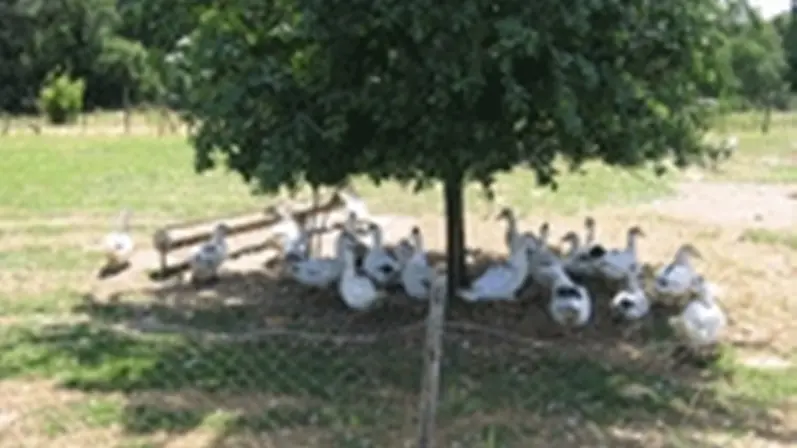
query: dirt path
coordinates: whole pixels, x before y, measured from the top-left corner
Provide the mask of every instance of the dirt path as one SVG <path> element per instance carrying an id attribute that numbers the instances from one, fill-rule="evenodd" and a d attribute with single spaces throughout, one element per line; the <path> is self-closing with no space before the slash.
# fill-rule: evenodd
<path id="1" fill-rule="evenodd" d="M 797 185 L 769 185 L 750 183 L 685 182 L 678 186 L 678 194 L 674 197 L 656 201 L 645 206 L 659 214 L 665 214 L 705 223 L 731 227 L 756 227 L 772 229 L 797 228 Z"/>

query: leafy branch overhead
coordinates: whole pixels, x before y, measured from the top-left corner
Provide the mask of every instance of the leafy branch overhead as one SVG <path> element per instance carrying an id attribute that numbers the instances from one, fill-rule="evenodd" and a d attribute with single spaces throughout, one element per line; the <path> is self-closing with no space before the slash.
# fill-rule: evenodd
<path id="1" fill-rule="evenodd" d="M 300 0 L 265 5 L 249 0 L 236 0 L 204 14 L 185 54 L 193 88 L 184 97 L 184 113 L 198 123 L 195 139 L 199 170 L 211 167 L 215 150 L 223 154 L 229 166 L 267 191 L 306 180 L 318 184 L 337 184 L 351 174 L 367 174 L 375 178 L 422 182 L 464 172 L 468 178 L 490 185 L 494 173 L 528 162 L 542 184 L 554 182 L 559 155 L 575 167 L 592 158 L 612 164 L 634 166 L 672 155 L 681 165 L 700 150 L 699 142 L 708 122 L 697 102 L 700 87 L 720 79 L 721 61 L 713 49 L 722 42 L 719 4 L 713 0 L 654 2 L 643 0 L 597 0 L 568 6 L 552 0 L 535 2 L 470 0 L 466 2 L 330 0 Z"/>

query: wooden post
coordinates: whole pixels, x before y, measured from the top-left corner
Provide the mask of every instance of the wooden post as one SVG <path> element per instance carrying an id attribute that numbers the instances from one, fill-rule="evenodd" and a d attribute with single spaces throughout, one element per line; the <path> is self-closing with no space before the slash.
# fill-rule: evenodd
<path id="1" fill-rule="evenodd" d="M 450 290 L 446 285 L 449 281 L 447 275 L 439 275 L 435 280 L 430 291 L 430 298 L 426 329 L 426 338 L 424 350 L 424 371 L 421 389 L 419 412 L 419 423 L 418 448 L 433 448 L 437 408 L 439 398 L 440 374 L 443 351 L 443 342 L 445 319 L 445 314 L 447 297 Z"/>

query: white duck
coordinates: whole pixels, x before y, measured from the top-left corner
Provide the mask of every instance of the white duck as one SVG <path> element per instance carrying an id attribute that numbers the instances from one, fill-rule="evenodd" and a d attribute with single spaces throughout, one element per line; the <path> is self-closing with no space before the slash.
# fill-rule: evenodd
<path id="1" fill-rule="evenodd" d="M 691 347 L 695 349 L 715 344 L 719 339 L 721 333 L 727 324 L 727 317 L 716 301 L 710 289 L 709 285 L 701 275 L 695 279 L 695 286 L 699 296 L 687 304 L 680 315 L 671 317 L 670 321 L 679 336 L 686 339 Z"/>
<path id="2" fill-rule="evenodd" d="M 692 258 L 702 259 L 702 256 L 696 248 L 690 244 L 683 244 L 677 251 L 672 262 L 660 269 L 656 276 L 654 288 L 656 293 L 666 296 L 675 297 L 679 297 L 684 296 L 692 292 L 694 283 L 698 276 L 691 263 Z"/>
<path id="3" fill-rule="evenodd" d="M 401 272 L 401 282 L 405 291 L 410 297 L 421 300 L 426 300 L 429 296 L 429 292 L 435 272 L 429 264 L 426 254 L 420 229 L 416 226 L 412 228 L 411 235 L 413 242 L 414 253 L 404 266 Z"/>
<path id="4" fill-rule="evenodd" d="M 527 236 L 526 240 L 530 249 L 530 253 L 528 267 L 528 272 L 534 282 L 548 288 L 552 287 L 554 280 L 560 273 L 562 267 L 562 260 L 553 253 L 546 244 L 539 239 L 532 236 Z M 540 232 L 545 238 L 548 231 L 546 222 Z"/>
<path id="5" fill-rule="evenodd" d="M 458 291 L 458 296 L 469 302 L 484 301 L 515 300 L 518 291 L 524 283 L 528 275 L 529 254 L 531 241 L 524 238 L 521 243 L 516 246 L 506 262 L 491 266 L 478 278 L 472 284 L 470 288 Z"/>
<path id="6" fill-rule="evenodd" d="M 625 287 L 614 296 L 611 303 L 611 309 L 615 316 L 623 320 L 630 321 L 641 319 L 649 313 L 650 309 L 650 302 L 645 292 L 640 283 L 640 272 L 636 271 L 627 275 Z"/>
<path id="7" fill-rule="evenodd" d="M 369 228 L 372 238 L 372 243 L 363 261 L 363 269 L 367 275 L 373 279 L 379 285 L 386 285 L 393 282 L 398 279 L 401 268 L 400 262 L 387 251 L 383 244 L 383 232 L 381 226 L 375 223 L 370 223 Z"/>
<path id="8" fill-rule="evenodd" d="M 547 249 L 548 242 L 550 233 L 550 226 L 548 222 L 544 222 L 540 227 L 538 236 L 537 237 L 537 243 L 540 248 Z"/>
<path id="9" fill-rule="evenodd" d="M 308 234 L 297 221 L 287 207 L 283 206 L 279 207 L 275 207 L 274 210 L 283 220 L 274 227 L 273 232 L 279 237 L 284 257 L 286 261 L 291 262 L 307 259 L 310 254 L 310 238 Z"/>
<path id="10" fill-rule="evenodd" d="M 567 328 L 580 327 L 585 325 L 589 320 L 592 314 L 592 302 L 588 292 L 584 287 L 576 284 L 566 273 L 563 266 L 559 265 L 553 280 L 549 305 L 549 311 L 553 319 L 559 324 Z"/>
<path id="11" fill-rule="evenodd" d="M 134 242 L 130 234 L 130 227 L 129 223 L 131 214 L 129 210 L 123 210 L 120 215 L 118 229 L 106 235 L 103 242 L 103 247 L 106 259 L 107 266 L 119 266 L 127 263 L 134 249 Z"/>
<path id="12" fill-rule="evenodd" d="M 593 256 L 588 246 L 582 246 L 578 234 L 571 230 L 562 237 L 562 242 L 567 243 L 571 245 L 564 258 L 565 269 L 570 275 L 579 276 L 588 276 L 595 273 L 597 263 L 600 257 Z"/>
<path id="13" fill-rule="evenodd" d="M 341 297 L 349 308 L 360 311 L 370 309 L 385 296 L 384 292 L 377 289 L 372 280 L 368 276 L 358 274 L 355 264 L 355 255 L 352 249 L 351 243 L 344 245 L 343 258 L 343 263 L 344 267 L 341 279 L 338 285 L 338 290 Z"/>
<path id="14" fill-rule="evenodd" d="M 349 234 L 344 231 L 340 231 L 336 239 L 334 257 L 316 257 L 295 261 L 289 265 L 289 272 L 292 277 L 300 283 L 306 286 L 317 288 L 325 288 L 329 287 L 340 279 L 343 269 L 343 257 L 347 244 L 351 244 Z"/>
<path id="15" fill-rule="evenodd" d="M 415 253 L 415 249 L 412 243 L 406 238 L 402 238 L 395 247 L 394 251 L 394 255 L 397 260 L 402 268 L 406 265 Z"/>
<path id="16" fill-rule="evenodd" d="M 218 271 L 225 260 L 227 256 L 228 249 L 226 241 L 226 237 L 230 229 L 226 224 L 220 223 L 215 226 L 211 235 L 210 239 L 197 248 L 192 254 L 189 262 L 193 281 L 209 281 L 217 278 Z"/>
<path id="17" fill-rule="evenodd" d="M 357 212 L 353 211 L 349 211 L 343 223 L 342 229 L 347 232 L 348 236 L 354 244 L 355 256 L 359 263 L 367 252 L 367 246 L 359 236 L 361 232 L 359 228 L 359 221 Z"/>
<path id="18" fill-rule="evenodd" d="M 634 272 L 638 269 L 637 248 L 637 239 L 645 235 L 640 227 L 634 226 L 629 229 L 627 235 L 627 244 L 626 248 L 621 250 L 615 249 L 606 252 L 600 259 L 597 265 L 598 272 L 609 280 L 619 281 L 625 279 L 628 273 Z"/>
<path id="19" fill-rule="evenodd" d="M 585 238 L 583 246 L 585 251 L 589 252 L 594 256 L 603 256 L 607 251 L 602 245 L 596 242 L 596 222 L 593 217 L 587 216 L 584 223 L 585 227 Z"/>

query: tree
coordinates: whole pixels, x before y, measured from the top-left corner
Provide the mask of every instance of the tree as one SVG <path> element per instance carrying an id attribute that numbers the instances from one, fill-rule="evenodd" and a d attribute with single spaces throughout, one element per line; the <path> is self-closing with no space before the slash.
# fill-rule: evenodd
<path id="1" fill-rule="evenodd" d="M 34 52 L 35 40 L 38 29 L 35 16 L 27 0 L 10 0 L 0 4 L 0 112 L 18 112 L 25 109 L 33 109 L 35 105 L 35 100 L 39 85 L 29 83 L 30 78 L 36 76 Z"/>
<path id="2" fill-rule="evenodd" d="M 355 174 L 366 174 L 376 181 L 394 179 L 425 187 L 434 179 L 445 183 L 451 282 L 461 285 L 462 235 L 462 189 L 465 182 L 476 181 L 489 188 L 496 173 L 527 161 L 540 184 L 555 186 L 561 158 L 573 169 L 591 158 L 622 166 L 638 166 L 672 156 L 680 167 L 702 151 L 701 135 L 708 124 L 697 103 L 698 85 L 710 83 L 721 65 L 713 50 L 722 38 L 718 21 L 722 7 L 713 0 L 675 0 L 667 3 L 644 0 L 601 0 L 563 5 L 552 0 L 534 2 L 474 0 L 455 2 L 364 0 L 295 0 L 265 4 L 251 0 L 226 1 L 225 8 L 206 11 L 184 55 L 192 87 L 182 98 L 185 117 L 198 123 L 193 140 L 198 170 L 210 169 L 221 154 L 227 165 L 265 192 L 304 181 L 319 185 L 334 185 Z"/>
<path id="3" fill-rule="evenodd" d="M 736 79 L 735 93 L 749 102 L 753 105 L 767 108 L 771 107 L 773 98 L 785 91 L 784 77 L 787 66 L 781 39 L 774 27 L 760 18 L 758 12 L 752 8 L 748 8 L 745 15 L 737 22 L 730 26 L 727 48 L 731 67 Z"/>
<path id="4" fill-rule="evenodd" d="M 771 24 L 777 32 L 781 40 L 783 54 L 788 65 L 786 73 L 784 77 L 789 84 L 793 92 L 797 90 L 797 25 L 797 3 L 791 11 L 781 13 L 772 19 Z"/>

